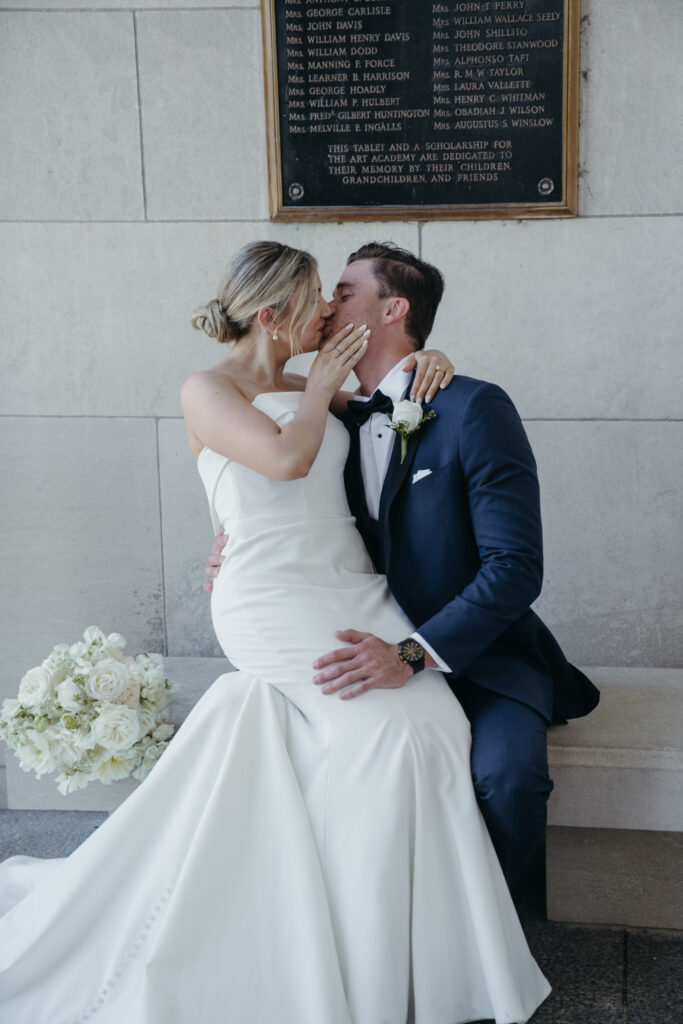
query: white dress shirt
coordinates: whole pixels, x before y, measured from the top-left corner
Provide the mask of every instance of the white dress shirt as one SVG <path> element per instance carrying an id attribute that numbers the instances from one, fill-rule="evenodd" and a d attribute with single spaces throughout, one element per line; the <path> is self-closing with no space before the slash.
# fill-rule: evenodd
<path id="1" fill-rule="evenodd" d="M 359 430 L 361 470 L 365 494 L 369 515 L 378 520 L 381 494 L 390 461 L 396 434 L 388 425 L 388 417 L 386 413 L 375 413 L 361 426 Z M 376 389 L 380 391 L 395 403 L 405 398 L 412 377 L 403 371 L 404 358 L 386 374 Z M 445 672 L 450 672 L 450 668 L 424 640 L 418 632 L 411 634 L 434 659 L 437 668 Z M 356 395 L 357 400 L 366 401 L 370 399 L 361 395 Z"/>

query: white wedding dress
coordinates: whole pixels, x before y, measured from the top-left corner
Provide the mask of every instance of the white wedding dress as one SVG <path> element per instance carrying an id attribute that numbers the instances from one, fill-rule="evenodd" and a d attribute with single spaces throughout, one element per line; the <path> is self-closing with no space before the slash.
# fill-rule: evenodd
<path id="1" fill-rule="evenodd" d="M 425 670 L 399 689 L 375 690 L 346 702 L 312 684 L 312 660 L 339 645 L 333 631 L 344 627 L 371 631 L 393 643 L 413 631 L 371 565 L 346 503 L 341 476 L 348 443 L 345 428 L 330 416 L 322 448 L 308 477 L 290 482 L 273 481 L 204 448 L 198 463 L 215 522 L 230 534 L 224 563 L 213 590 L 212 612 L 218 638 L 237 671 L 219 677 L 197 704 L 146 781 L 68 859 L 11 858 L 0 869 L 0 894 L 17 904 L 0 920 L 0 1021 L 6 1024 L 300 1024 L 446 1024 L 493 1018 L 500 1024 L 526 1021 L 551 990 L 528 948 L 472 790 L 469 723 L 441 674 Z M 294 414 L 300 395 L 286 392 L 259 395 L 253 404 L 281 424 Z"/>

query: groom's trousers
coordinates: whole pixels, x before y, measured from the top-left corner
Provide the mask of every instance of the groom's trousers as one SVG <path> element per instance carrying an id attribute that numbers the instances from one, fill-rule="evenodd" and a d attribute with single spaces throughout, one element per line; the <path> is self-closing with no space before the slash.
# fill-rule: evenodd
<path id="1" fill-rule="evenodd" d="M 452 687 L 471 724 L 472 738 L 471 765 L 476 796 L 509 887 L 513 893 L 544 838 L 547 814 L 547 800 L 553 786 L 548 774 L 547 751 L 547 725 L 542 715 L 527 705 L 489 690 L 460 677 Z"/>

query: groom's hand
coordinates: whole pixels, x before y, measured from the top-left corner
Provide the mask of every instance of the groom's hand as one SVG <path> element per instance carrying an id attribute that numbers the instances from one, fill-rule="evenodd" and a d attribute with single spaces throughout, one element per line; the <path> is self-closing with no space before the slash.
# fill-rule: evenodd
<path id="1" fill-rule="evenodd" d="M 345 630 L 334 633 L 337 638 L 351 645 L 331 652 L 313 662 L 313 669 L 319 670 L 312 681 L 317 685 L 321 685 L 323 693 L 330 694 L 343 690 L 339 699 L 351 699 L 373 688 L 399 688 L 413 676 L 413 669 L 398 657 L 398 645 L 390 644 L 369 633 L 352 630 Z"/>
<path id="2" fill-rule="evenodd" d="M 222 552 L 224 547 L 228 540 L 228 536 L 222 531 L 220 531 L 213 546 L 206 566 L 204 570 L 205 574 L 208 578 L 208 582 L 203 583 L 203 588 L 207 593 L 211 593 L 213 589 L 213 581 L 219 572 L 224 559 Z"/>

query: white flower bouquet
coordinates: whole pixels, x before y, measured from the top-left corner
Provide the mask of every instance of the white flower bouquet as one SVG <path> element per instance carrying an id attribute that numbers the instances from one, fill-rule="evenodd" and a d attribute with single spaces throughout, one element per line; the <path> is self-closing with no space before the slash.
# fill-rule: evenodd
<path id="1" fill-rule="evenodd" d="M 55 771 L 59 791 L 64 795 L 83 787 L 97 779 L 105 784 L 131 776 L 141 780 L 146 776 L 165 749 L 175 729 L 167 721 L 171 696 L 176 690 L 164 676 L 162 655 L 142 653 L 128 658 L 121 653 L 127 641 L 118 633 L 106 635 L 97 627 L 88 627 L 81 641 L 69 646 L 60 643 L 40 665 L 29 670 L 22 679 L 16 699 L 5 699 L 0 714 L 0 734 L 14 751 L 24 771 L 34 771 L 38 777 Z"/>

